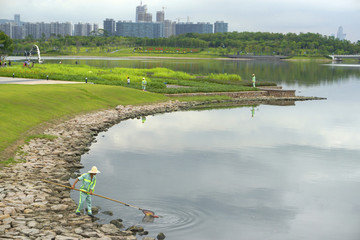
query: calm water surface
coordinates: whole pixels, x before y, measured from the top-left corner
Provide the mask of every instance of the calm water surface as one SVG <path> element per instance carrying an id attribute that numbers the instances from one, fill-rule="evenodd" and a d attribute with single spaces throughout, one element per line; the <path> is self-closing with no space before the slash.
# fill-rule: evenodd
<path id="1" fill-rule="evenodd" d="M 124 121 L 98 136 L 90 151 L 82 157 L 82 173 L 96 165 L 101 172 L 97 179 L 96 193 L 150 210 L 163 217 L 152 223 L 142 223 L 143 212 L 104 199 L 93 197 L 93 204 L 101 207 L 102 211 L 112 210 L 115 216 L 97 214 L 102 224 L 114 219 L 122 218 L 126 227 L 136 224 L 143 225 L 153 238 L 161 231 L 171 240 L 190 239 L 206 240 L 211 239 L 292 239 L 296 240 L 309 239 L 340 239 L 355 240 L 360 239 L 360 109 L 358 105 L 360 98 L 360 65 L 326 65 L 315 63 L 253 62 L 236 62 L 220 61 L 215 69 L 220 69 L 227 64 L 235 65 L 227 72 L 257 73 L 258 78 L 276 81 L 288 89 L 297 89 L 297 95 L 326 97 L 328 100 L 299 102 L 292 106 L 259 105 L 226 109 L 175 112 Z M 194 62 L 186 64 L 201 65 L 195 72 L 201 72 L 204 63 Z M 71 194 L 76 201 L 79 194 L 75 192 Z M 215 63 L 210 60 L 208 72 Z"/>

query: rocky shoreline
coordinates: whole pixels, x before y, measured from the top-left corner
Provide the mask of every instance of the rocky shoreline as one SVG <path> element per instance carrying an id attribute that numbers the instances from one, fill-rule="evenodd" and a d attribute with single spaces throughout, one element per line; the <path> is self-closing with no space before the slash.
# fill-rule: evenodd
<path id="1" fill-rule="evenodd" d="M 77 205 L 70 196 L 70 190 L 65 188 L 43 182 L 42 179 L 48 180 L 69 186 L 69 180 L 77 171 L 83 167 L 80 162 L 81 156 L 88 151 L 91 144 L 97 135 L 123 120 L 160 113 L 177 111 L 199 105 L 203 105 L 210 102 L 190 102 L 168 101 L 170 102 L 139 106 L 117 106 L 116 109 L 90 113 L 76 117 L 47 129 L 43 134 L 57 137 L 50 139 L 38 138 L 32 140 L 18 151 L 15 158 L 19 163 L 0 169 L 0 239 L 106 239 L 135 240 L 139 235 L 144 240 L 155 240 L 155 237 L 141 236 L 148 234 L 141 226 L 133 226 L 125 230 L 121 229 L 121 220 L 117 220 L 111 223 L 101 225 L 87 216 L 75 216 L 75 210 Z M 306 98 L 300 97 L 300 99 L 290 99 L 291 101 L 300 100 L 313 100 L 318 98 Z M 160 233 L 156 238 L 164 239 L 164 235 Z M 210 103 L 217 103 L 221 101 L 212 101 Z M 243 103 L 249 104 L 250 99 Z M 256 99 L 258 103 L 263 99 Z M 240 104 L 244 100 L 238 100 Z"/>

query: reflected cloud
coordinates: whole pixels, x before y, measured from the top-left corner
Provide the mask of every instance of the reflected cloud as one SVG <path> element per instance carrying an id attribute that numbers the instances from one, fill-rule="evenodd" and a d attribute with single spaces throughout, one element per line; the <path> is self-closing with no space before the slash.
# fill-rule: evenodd
<path id="1" fill-rule="evenodd" d="M 113 127 L 105 134 L 106 138 L 94 146 L 109 149 L 113 148 L 138 152 L 147 151 L 155 151 L 181 152 L 191 149 L 210 149 L 228 150 L 263 147 L 274 148 L 278 146 L 289 144 L 295 145 L 314 146 L 327 149 L 331 148 L 358 149 L 360 145 L 360 133 L 355 129 L 360 129 L 360 118 L 359 113 L 353 112 L 351 117 L 344 115 L 334 115 L 334 110 L 343 106 L 339 105 L 325 106 L 319 102 L 320 109 L 310 106 L 318 103 L 308 103 L 300 104 L 295 107 L 259 106 L 256 112 L 256 117 L 252 117 L 253 107 L 244 108 L 201 111 L 192 111 L 180 112 L 144 117 L 141 121 L 137 119 L 124 121 Z"/>

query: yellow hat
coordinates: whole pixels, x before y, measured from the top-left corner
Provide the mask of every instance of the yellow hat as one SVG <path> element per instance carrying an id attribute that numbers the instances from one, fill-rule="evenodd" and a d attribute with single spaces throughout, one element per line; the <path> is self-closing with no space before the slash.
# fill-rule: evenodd
<path id="1" fill-rule="evenodd" d="M 96 166 L 93 166 L 91 170 L 87 172 L 90 173 L 100 173 L 100 170 L 99 172 Z"/>

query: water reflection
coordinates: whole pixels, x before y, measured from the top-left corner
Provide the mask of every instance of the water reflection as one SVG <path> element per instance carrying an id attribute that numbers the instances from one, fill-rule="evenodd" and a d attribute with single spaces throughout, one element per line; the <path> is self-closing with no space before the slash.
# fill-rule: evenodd
<path id="1" fill-rule="evenodd" d="M 294 106 L 285 107 L 265 105 L 226 109 L 180 112 L 151 116 L 147 116 L 146 127 L 137 119 L 123 122 L 113 127 L 93 145 L 88 155 L 83 156 L 82 162 L 86 169 L 95 164 L 103 169 L 97 188 L 100 195 L 114 194 L 113 198 L 122 200 L 154 211 L 163 217 L 145 225 L 146 229 L 151 232 L 165 232 L 170 239 L 269 239 L 356 239 L 360 234 L 359 226 L 360 218 L 354 209 L 360 209 L 358 185 L 360 178 L 360 164 L 357 160 L 359 155 L 359 121 L 349 119 L 359 119 L 359 112 L 349 112 L 348 116 L 336 115 L 332 112 L 343 109 L 343 105 L 333 104 L 329 105 L 327 101 L 301 102 Z M 122 217 L 127 225 L 138 224 L 143 220 L 141 214 L 109 202 L 105 203 L 98 199 L 103 208 L 113 209 L 115 218 Z M 108 186 L 108 181 L 122 184 Z M 108 217 L 104 216 L 102 222 L 110 221 Z M 314 228 L 314 226 L 328 226 L 323 228 Z M 256 110 L 256 117 L 252 116 Z"/>
<path id="2" fill-rule="evenodd" d="M 254 117 L 255 116 L 255 112 L 257 109 L 258 112 L 259 108 L 256 109 L 256 106 L 254 105 L 252 105 L 251 108 L 251 116 Z"/>

